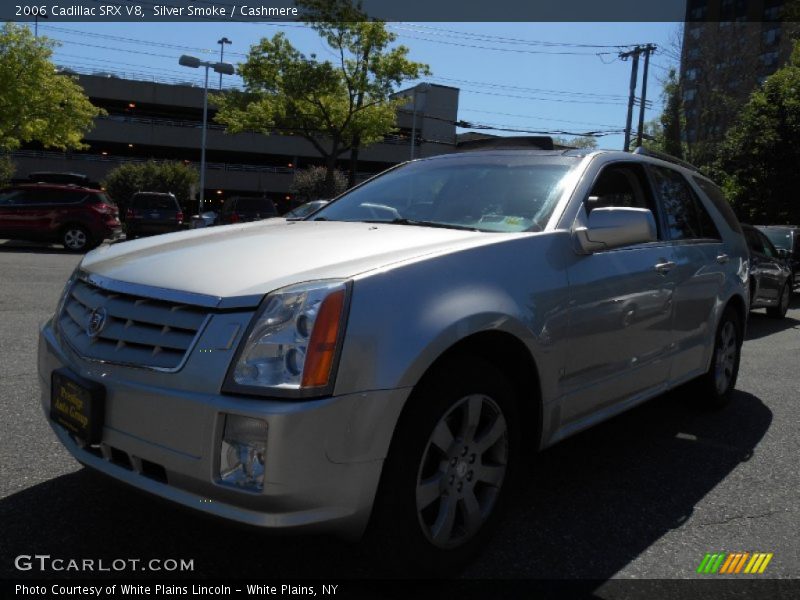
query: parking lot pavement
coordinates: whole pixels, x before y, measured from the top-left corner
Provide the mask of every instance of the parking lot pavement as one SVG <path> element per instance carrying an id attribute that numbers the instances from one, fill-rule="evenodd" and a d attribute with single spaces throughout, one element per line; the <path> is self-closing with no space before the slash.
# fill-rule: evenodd
<path id="1" fill-rule="evenodd" d="M 706 552 L 774 552 L 767 574 L 772 577 L 800 577 L 800 460 L 800 436 L 796 435 L 800 416 L 800 303 L 796 298 L 785 321 L 770 320 L 760 310 L 751 315 L 736 394 L 730 407 L 720 413 L 700 409 L 690 391 L 683 387 L 541 453 L 528 472 L 497 535 L 466 573 L 465 577 L 584 578 L 696 578 L 695 571 Z M 52 248 L 5 246 L 0 241 L 0 387 L 2 430 L 0 441 L 0 577 L 25 576 L 12 568 L 18 554 L 46 554 L 69 558 L 193 558 L 196 575 L 269 578 L 369 576 L 372 572 L 364 547 L 321 537 L 276 537 L 217 521 L 130 490 L 80 467 L 57 442 L 40 410 L 35 361 L 37 327 L 55 307 L 61 286 L 81 257 Z"/>

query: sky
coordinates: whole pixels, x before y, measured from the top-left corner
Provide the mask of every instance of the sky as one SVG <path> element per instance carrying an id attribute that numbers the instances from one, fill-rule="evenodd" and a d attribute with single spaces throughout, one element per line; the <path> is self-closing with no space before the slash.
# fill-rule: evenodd
<path id="1" fill-rule="evenodd" d="M 409 58 L 429 65 L 433 75 L 422 80 L 460 88 L 459 120 L 499 128 L 487 132 L 503 135 L 525 135 L 501 130 L 564 131 L 563 137 L 593 131 L 621 131 L 625 124 L 631 62 L 618 59 L 623 46 L 652 43 L 659 47 L 652 59 L 648 83 L 646 121 L 659 116 L 661 108 L 661 82 L 674 62 L 665 51 L 674 46 L 678 23 L 388 23 L 389 28 L 410 51 Z M 53 56 L 57 63 L 84 72 L 107 72 L 174 83 L 191 81 L 202 84 L 202 71 L 178 66 L 178 57 L 186 52 L 207 60 L 219 60 L 220 45 L 216 41 L 224 36 L 234 43 L 225 46 L 225 62 L 243 62 L 250 46 L 282 30 L 298 49 L 319 59 L 337 58 L 316 33 L 299 23 L 59 23 L 40 21 L 38 32 L 62 43 Z M 619 133 L 598 138 L 600 148 L 622 149 L 623 135 Z M 241 84 L 238 77 L 225 77 L 225 86 Z M 219 76 L 212 73 L 212 87 L 219 86 Z M 634 128 L 638 117 L 638 108 L 634 115 Z"/>

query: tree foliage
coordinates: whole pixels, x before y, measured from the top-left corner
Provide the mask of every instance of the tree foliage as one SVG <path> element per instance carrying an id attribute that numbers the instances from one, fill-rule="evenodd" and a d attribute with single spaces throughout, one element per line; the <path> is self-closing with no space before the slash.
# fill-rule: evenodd
<path id="1" fill-rule="evenodd" d="M 16 167 L 10 156 L 0 154 L 0 186 L 7 184 L 11 179 L 15 173 Z"/>
<path id="2" fill-rule="evenodd" d="M 266 134 L 279 133 L 300 135 L 309 141 L 325 160 L 328 196 L 333 195 L 335 162 L 343 153 L 378 141 L 394 129 L 397 108 L 406 103 L 408 99 L 391 97 L 395 85 L 429 72 L 427 65 L 408 60 L 408 48 L 401 45 L 390 47 L 396 38 L 382 22 L 336 20 L 310 23 L 338 58 L 334 61 L 317 59 L 315 55 L 306 56 L 294 47 L 282 32 L 262 40 L 251 48 L 248 58 L 238 69 L 245 82 L 245 90 L 215 95 L 214 102 L 220 107 L 215 118 L 231 132 L 251 130 Z M 307 3 L 323 17 L 340 19 L 355 18 L 359 11 L 345 3 Z"/>
<path id="3" fill-rule="evenodd" d="M 170 192 L 175 195 L 180 205 L 187 208 L 192 206 L 192 192 L 199 179 L 197 172 L 194 168 L 178 162 L 161 162 L 150 161 L 143 163 L 132 163 L 122 165 L 110 171 L 104 182 L 104 186 L 108 193 L 120 206 L 124 210 L 130 203 L 132 196 L 138 191 L 161 192 Z"/>
<path id="4" fill-rule="evenodd" d="M 598 143 L 596 137 L 586 136 L 580 136 L 569 139 L 562 137 L 554 137 L 553 140 L 554 144 L 575 148 L 584 149 L 594 149 L 598 148 Z"/>
<path id="5" fill-rule="evenodd" d="M 58 73 L 55 66 L 50 60 L 55 43 L 45 38 L 35 38 L 28 28 L 7 22 L 0 29 L 0 116 L 0 151 L 8 152 L 17 149 L 23 144 L 36 141 L 47 147 L 62 149 L 76 149 L 85 147 L 81 140 L 85 132 L 92 127 L 94 118 L 105 112 L 92 104 L 72 76 Z"/>
<path id="6" fill-rule="evenodd" d="M 321 199 L 329 199 L 342 193 L 348 188 L 348 183 L 347 178 L 343 172 L 339 170 L 334 170 L 334 181 L 335 185 L 333 194 L 329 194 L 326 184 L 326 179 L 327 173 L 324 167 L 316 166 L 312 166 L 305 169 L 301 169 L 296 171 L 289 191 L 305 201 Z"/>
<path id="7" fill-rule="evenodd" d="M 724 186 L 741 219 L 759 223 L 800 223 L 800 134 L 800 43 L 795 42 L 790 61 L 767 79 L 761 89 L 755 90 L 728 132 L 720 150 L 717 168 L 724 173 Z"/>

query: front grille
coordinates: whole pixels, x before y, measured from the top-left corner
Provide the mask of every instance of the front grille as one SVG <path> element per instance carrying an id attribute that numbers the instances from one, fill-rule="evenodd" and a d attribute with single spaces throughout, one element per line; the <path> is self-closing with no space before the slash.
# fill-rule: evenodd
<path id="1" fill-rule="evenodd" d="M 106 290 L 79 279 L 72 286 L 58 321 L 61 332 L 68 342 L 82 357 L 114 363 L 168 370 L 179 368 L 198 335 L 208 316 L 208 309 L 200 307 Z M 90 335 L 90 321 L 93 315 L 103 323 Z"/>

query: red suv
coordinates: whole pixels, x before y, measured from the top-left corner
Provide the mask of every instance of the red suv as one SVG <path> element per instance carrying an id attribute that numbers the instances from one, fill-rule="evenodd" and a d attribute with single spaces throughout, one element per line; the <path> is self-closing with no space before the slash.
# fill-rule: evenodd
<path id="1" fill-rule="evenodd" d="M 61 243 L 67 250 L 76 251 L 89 250 L 107 238 L 118 238 L 121 234 L 121 225 L 118 219 L 118 209 L 111 199 L 101 190 L 72 185 L 46 184 L 23 184 L 0 190 L 0 238 Z"/>

